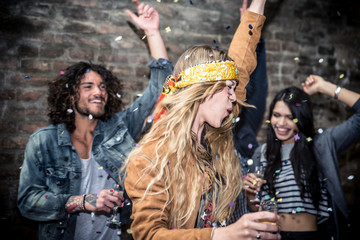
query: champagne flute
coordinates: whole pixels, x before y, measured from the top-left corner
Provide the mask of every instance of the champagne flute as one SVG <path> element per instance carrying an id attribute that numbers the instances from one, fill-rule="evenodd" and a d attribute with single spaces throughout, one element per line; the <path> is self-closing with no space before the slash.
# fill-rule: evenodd
<path id="1" fill-rule="evenodd" d="M 112 210 L 112 214 L 110 218 L 106 221 L 106 224 L 107 226 L 114 225 L 118 227 L 122 226 L 121 225 L 120 216 L 118 219 L 117 217 L 117 213 L 119 209 L 119 207 L 120 206 L 116 205 L 115 206 Z M 109 190 L 112 191 L 117 191 L 121 190 L 120 185 L 116 183 L 113 185 L 113 189 Z"/>
<path id="2" fill-rule="evenodd" d="M 261 187 L 264 175 L 264 170 L 266 169 L 262 166 L 256 166 L 255 169 L 254 173 L 257 178 L 256 183 L 260 187 Z M 255 195 L 255 198 L 249 201 L 252 202 L 260 202 L 259 194 L 258 190 Z"/>

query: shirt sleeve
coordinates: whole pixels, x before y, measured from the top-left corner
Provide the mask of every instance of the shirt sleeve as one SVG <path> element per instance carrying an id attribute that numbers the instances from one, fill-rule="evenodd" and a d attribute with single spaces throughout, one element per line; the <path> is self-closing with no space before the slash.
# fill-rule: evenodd
<path id="1" fill-rule="evenodd" d="M 236 89 L 236 95 L 238 100 L 244 101 L 246 96 L 246 92 L 245 88 L 249 81 L 249 76 L 254 70 L 256 66 L 256 55 L 255 50 L 258 43 L 261 35 L 261 31 L 266 18 L 263 15 L 251 12 L 252 11 L 246 11 L 236 32 L 230 45 L 228 56 L 234 60 L 237 66 L 239 74 L 239 84 Z"/>
<path id="2" fill-rule="evenodd" d="M 162 192 L 165 188 L 165 183 L 163 179 L 155 182 L 147 196 L 143 200 L 142 198 L 150 181 L 155 178 L 158 173 L 157 169 L 143 175 L 144 171 L 143 170 L 151 164 L 149 159 L 142 156 L 137 156 L 132 159 L 126 170 L 125 188 L 133 204 L 133 210 L 132 215 L 133 221 L 131 227 L 134 239 L 150 239 L 154 240 L 161 239 L 204 239 L 209 240 L 212 229 L 210 228 L 196 229 L 169 229 L 169 218 L 171 210 L 170 206 L 164 207 L 167 199 L 167 194 L 163 192 L 159 194 L 151 194 L 157 192 Z"/>
<path id="3" fill-rule="evenodd" d="M 158 99 L 163 88 L 164 83 L 166 78 L 173 72 L 173 64 L 169 61 L 161 58 L 156 60 L 153 58 L 148 66 L 151 72 L 149 84 L 143 93 L 141 97 L 137 98 L 135 102 L 131 106 L 125 110 L 124 120 L 131 135 L 134 138 L 140 134 L 143 128 L 144 123 L 147 117 L 151 114 Z"/>

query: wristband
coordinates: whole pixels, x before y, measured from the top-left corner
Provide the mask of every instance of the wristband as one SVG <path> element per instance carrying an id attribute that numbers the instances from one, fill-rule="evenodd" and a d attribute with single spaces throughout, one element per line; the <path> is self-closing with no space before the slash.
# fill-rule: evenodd
<path id="1" fill-rule="evenodd" d="M 83 194 L 82 207 L 84 211 L 86 211 L 85 204 L 85 202 L 86 194 Z"/>
<path id="2" fill-rule="evenodd" d="M 338 85 L 334 92 L 334 99 L 338 99 L 338 95 L 341 90 L 341 87 L 339 86 Z"/>

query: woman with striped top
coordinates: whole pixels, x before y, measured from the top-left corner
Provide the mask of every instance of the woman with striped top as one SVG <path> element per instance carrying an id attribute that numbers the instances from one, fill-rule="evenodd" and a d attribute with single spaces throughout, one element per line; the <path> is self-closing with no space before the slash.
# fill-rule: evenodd
<path id="1" fill-rule="evenodd" d="M 343 239 L 348 217 L 346 202 L 341 186 L 337 161 L 337 155 L 360 138 L 360 95 L 347 89 L 341 88 L 324 80 L 321 76 L 310 75 L 302 85 L 303 91 L 295 86 L 284 89 L 277 94 L 270 105 L 267 136 L 267 143 L 259 147 L 255 152 L 252 159 L 255 163 L 251 166 L 261 165 L 265 166 L 264 180 L 261 189 L 261 201 L 276 201 L 280 218 L 281 239 Z M 339 100 L 355 110 L 355 114 L 346 121 L 338 126 L 328 129 L 320 134 L 315 134 L 314 130 L 312 110 L 308 96 L 320 92 Z M 257 211 L 256 203 L 249 202 L 260 189 L 255 174 L 248 174 L 245 179 L 246 190 L 249 207 L 253 211 Z"/>

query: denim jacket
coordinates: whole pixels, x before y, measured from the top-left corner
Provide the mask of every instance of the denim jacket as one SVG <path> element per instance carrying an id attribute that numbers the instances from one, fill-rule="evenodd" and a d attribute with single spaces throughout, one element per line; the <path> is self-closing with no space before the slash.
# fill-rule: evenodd
<path id="1" fill-rule="evenodd" d="M 56 124 L 38 130 L 31 135 L 25 150 L 25 158 L 21 170 L 18 194 L 18 206 L 23 216 L 39 222 L 39 239 L 73 239 L 76 225 L 76 214 L 67 214 L 64 207 L 69 197 L 73 195 L 79 195 L 81 179 L 81 161 L 77 153 L 65 124 Z M 135 144 L 134 138 L 141 133 L 144 120 L 150 115 L 159 96 L 166 77 L 172 73 L 173 67 L 172 63 L 163 59 L 154 60 L 150 61 L 151 77 L 148 86 L 141 97 L 136 100 L 130 107 L 123 112 L 115 114 L 107 122 L 99 121 L 94 133 L 92 152 L 95 159 L 115 181 L 119 182 L 119 171 L 126 157 L 130 152 Z M 131 212 L 127 210 L 126 214 L 121 214 L 121 223 L 129 222 Z"/>

